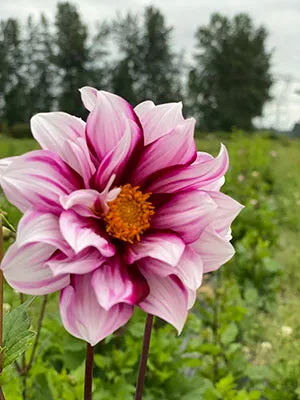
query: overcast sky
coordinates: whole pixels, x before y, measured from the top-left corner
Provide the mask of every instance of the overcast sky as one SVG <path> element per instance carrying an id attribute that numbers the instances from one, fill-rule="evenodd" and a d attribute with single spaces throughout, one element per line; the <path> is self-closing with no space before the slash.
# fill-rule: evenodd
<path id="1" fill-rule="evenodd" d="M 190 59 L 193 49 L 194 41 L 194 33 L 199 25 L 207 24 L 211 13 L 216 11 L 231 16 L 240 12 L 248 12 L 257 24 L 263 24 L 268 30 L 270 34 L 268 42 L 268 48 L 274 50 L 273 61 L 273 71 L 278 77 L 283 77 L 288 82 L 278 82 L 274 89 L 276 100 L 266 108 L 266 114 L 261 124 L 272 126 L 276 124 L 283 128 L 290 128 L 295 121 L 300 119 L 300 95 L 295 94 L 295 90 L 300 88 L 300 0 L 155 0 L 81 0 L 83 1 L 72 1 L 77 5 L 84 20 L 94 26 L 96 20 L 110 19 L 119 11 L 125 11 L 129 10 L 138 11 L 151 4 L 159 7 L 166 17 L 167 23 L 175 28 L 173 38 L 177 49 L 185 52 L 187 59 Z M 39 15 L 42 11 L 51 18 L 54 16 L 56 1 L 50 0 L 0 0 L 0 18 L 17 17 L 24 20 L 29 14 Z"/>

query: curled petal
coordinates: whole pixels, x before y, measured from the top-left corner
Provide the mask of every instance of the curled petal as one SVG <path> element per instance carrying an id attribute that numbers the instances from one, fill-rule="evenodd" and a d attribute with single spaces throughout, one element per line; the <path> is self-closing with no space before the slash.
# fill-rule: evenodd
<path id="1" fill-rule="evenodd" d="M 185 287 L 192 290 L 196 290 L 200 287 L 202 282 L 203 268 L 203 262 L 200 254 L 195 251 L 191 246 L 186 246 L 184 251 L 179 261 L 176 266 L 172 266 L 160 260 L 149 257 L 141 259 L 138 263 L 139 268 L 143 271 L 150 272 L 158 276 L 165 277 L 172 275 L 176 275 L 181 280 Z"/>
<path id="2" fill-rule="evenodd" d="M 104 232 L 101 231 L 100 227 L 95 220 L 83 217 L 77 214 L 74 211 L 70 210 L 62 213 L 60 217 L 60 227 L 63 237 L 75 252 L 76 254 L 89 247 L 95 247 L 104 257 L 111 257 L 115 252 L 115 247 L 106 239 Z"/>
<path id="3" fill-rule="evenodd" d="M 39 113 L 32 117 L 30 123 L 33 136 L 39 143 L 43 149 L 56 152 L 64 159 L 65 153 L 64 144 L 65 140 L 76 141 L 77 138 L 85 138 L 85 122 L 81 119 L 63 112 L 50 112 L 48 113 Z"/>
<path id="4" fill-rule="evenodd" d="M 61 234 L 59 227 L 59 218 L 51 213 L 44 213 L 28 209 L 20 221 L 18 227 L 16 241 L 19 247 L 30 243 L 39 242 L 45 243 L 49 244 L 67 254 L 68 254 L 72 251 L 67 243 Z"/>
<path id="5" fill-rule="evenodd" d="M 82 138 L 79 138 L 75 141 L 67 140 L 64 145 L 65 150 L 67 155 L 63 158 L 65 162 L 69 165 L 84 179 L 85 187 L 89 187 L 89 181 L 93 174 L 95 173 L 96 169 L 92 161 L 86 142 L 86 140 Z"/>
<path id="6" fill-rule="evenodd" d="M 103 256 L 95 249 L 91 249 L 89 248 L 71 256 L 67 256 L 63 253 L 59 251 L 55 252 L 44 265 L 50 268 L 54 276 L 62 274 L 77 274 L 79 275 L 88 273 L 96 269 L 106 261 L 107 261 L 107 258 Z"/>
<path id="7" fill-rule="evenodd" d="M 131 178 L 131 183 L 140 185 L 151 175 L 165 168 L 177 165 L 186 165 L 192 162 L 196 157 L 196 149 L 193 136 L 194 136 L 195 119 L 188 119 L 175 128 L 168 134 L 161 137 L 149 145 L 145 147 L 138 164 Z"/>
<path id="8" fill-rule="evenodd" d="M 79 89 L 81 96 L 82 101 L 85 107 L 88 111 L 92 111 L 96 104 L 97 98 L 97 89 L 87 86 L 85 86 L 80 89 Z"/>
<path id="9" fill-rule="evenodd" d="M 197 294 L 196 290 L 194 290 L 187 288 L 188 294 L 188 310 L 190 310 L 194 305 L 197 298 Z"/>
<path id="10" fill-rule="evenodd" d="M 197 153 L 197 160 L 191 165 L 186 167 L 178 166 L 170 168 L 164 171 L 149 184 L 147 191 L 158 193 L 173 193 L 185 190 L 195 189 L 208 190 L 219 190 L 224 181 L 224 175 L 228 168 L 229 162 L 227 150 L 224 145 L 222 145 L 219 154 L 215 159 L 207 153 Z"/>
<path id="11" fill-rule="evenodd" d="M 179 277 L 186 287 L 190 289 L 195 291 L 201 286 L 203 273 L 203 262 L 201 257 L 199 253 L 195 252 L 190 246 L 186 246 L 185 250 L 180 260 L 175 269 L 174 273 Z"/>
<path id="12" fill-rule="evenodd" d="M 154 108 L 155 108 L 155 103 L 154 105 L 153 101 L 147 100 L 137 105 L 134 109 L 135 113 L 136 113 L 140 120 L 141 122 L 141 120 L 147 112 Z"/>
<path id="13" fill-rule="evenodd" d="M 101 160 L 112 150 L 113 150 L 123 136 L 126 126 L 126 120 L 131 120 L 139 125 L 139 121 L 130 104 L 120 97 L 116 95 L 103 91 L 97 91 L 96 103 L 88 117 L 86 131 L 88 145 L 93 154 Z M 83 88 L 81 92 L 83 94 Z"/>
<path id="14" fill-rule="evenodd" d="M 62 112 L 51 112 L 47 113 L 40 113 L 31 118 L 31 129 L 34 137 L 40 144 L 43 149 L 52 151 L 60 156 L 60 158 L 73 168 L 78 173 L 84 178 L 86 185 L 89 179 L 95 171 L 95 168 L 90 157 L 85 138 L 85 122 L 78 118 Z"/>
<path id="15" fill-rule="evenodd" d="M 115 177 L 115 184 L 118 185 L 121 176 L 124 171 L 124 167 L 128 168 L 128 163 L 133 152 L 141 139 L 141 132 L 139 127 L 136 123 L 132 121 L 127 119 L 125 122 L 125 130 L 123 135 L 119 141 L 116 145 L 103 159 L 93 179 L 96 187 L 101 189 L 105 188 L 111 177 L 113 174 Z"/>
<path id="16" fill-rule="evenodd" d="M 183 241 L 176 235 L 171 233 L 165 232 L 160 232 L 151 234 L 153 233 L 143 235 L 142 240 L 134 244 L 128 246 L 127 255 L 127 261 L 131 264 L 143 258 L 148 257 L 154 258 L 173 266 L 177 265 L 184 251 L 185 245 Z"/>
<path id="17" fill-rule="evenodd" d="M 143 274 L 145 277 L 150 288 L 150 294 L 141 302 L 138 305 L 141 309 L 148 313 L 159 317 L 172 324 L 177 329 L 179 334 L 181 332 L 188 314 L 188 292 L 180 280 L 180 279 L 175 276 L 168 276 L 164 278 L 147 271 L 143 269 Z"/>
<path id="18" fill-rule="evenodd" d="M 90 189 L 85 189 L 76 191 L 66 196 L 61 196 L 60 199 L 62 206 L 66 211 L 71 209 L 81 216 L 97 218 L 101 218 L 108 211 L 109 207 L 107 203 L 114 200 L 117 197 L 121 190 L 120 188 L 115 188 L 111 190 L 110 189 L 114 179 L 114 176 L 112 176 L 105 189 L 100 193 L 98 191 Z"/>
<path id="19" fill-rule="evenodd" d="M 51 212 L 58 214 L 61 209 L 59 197 L 70 193 L 78 189 L 82 186 L 82 181 L 78 175 L 54 153 L 46 150 L 37 150 L 18 157 L 6 168 L 1 178 L 1 185 L 6 196 L 10 202 L 24 212 L 29 208 L 33 207 L 40 211 Z"/>
<path id="20" fill-rule="evenodd" d="M 83 340 L 89 343 L 93 346 L 114 332 L 126 323 L 132 315 L 133 307 L 127 304 L 118 304 L 108 310 L 106 310 L 100 306 L 97 300 L 93 289 L 91 285 L 91 274 L 74 275 L 71 284 L 62 290 L 60 300 L 60 312 L 63 323 L 67 331 L 74 336 Z"/>
<path id="21" fill-rule="evenodd" d="M 113 260 L 109 261 L 95 271 L 94 272 L 92 278 L 92 283 L 99 305 L 107 310 L 119 303 L 127 303 L 132 305 L 136 304 L 145 298 L 149 293 L 149 288 L 145 279 L 136 266 L 132 266 L 128 267 L 123 265 L 116 256 Z"/>
<path id="22" fill-rule="evenodd" d="M 8 283 L 16 290 L 25 293 L 35 295 L 41 295 L 51 293 L 60 290 L 69 284 L 70 279 L 68 274 L 63 274 L 58 276 L 54 276 L 50 268 L 45 263 L 56 249 L 52 246 L 44 243 L 30 243 L 19 247 L 17 243 L 13 243 L 8 250 L 5 255 L 2 263 L 1 268 Z"/>
<path id="23" fill-rule="evenodd" d="M 191 244 L 191 248 L 200 255 L 203 262 L 203 272 L 206 273 L 217 269 L 231 259 L 234 254 L 234 249 L 230 242 L 218 234 L 212 225 L 209 225 L 204 231 L 197 241 Z"/>
<path id="24" fill-rule="evenodd" d="M 239 203 L 230 197 L 220 192 L 210 191 L 206 193 L 208 193 L 211 198 L 216 204 L 218 208 L 217 208 L 215 216 L 213 225 L 218 233 L 225 238 L 227 235 L 231 224 L 236 217 L 244 207 Z"/>
<path id="25" fill-rule="evenodd" d="M 153 142 L 157 139 L 167 134 L 181 124 L 184 123 L 184 119 L 182 115 L 182 103 L 171 103 L 163 104 L 155 106 L 153 102 L 149 101 L 145 101 L 134 108 L 141 122 L 143 128 L 144 134 L 145 146 Z"/>
<path id="26" fill-rule="evenodd" d="M 177 233 L 186 243 L 190 243 L 198 239 L 200 235 L 205 228 L 214 218 L 214 213 L 217 208 L 217 206 L 210 196 L 204 192 L 194 191 L 184 193 L 180 193 L 158 209 L 152 219 L 152 227 L 156 229 L 169 229 Z"/>

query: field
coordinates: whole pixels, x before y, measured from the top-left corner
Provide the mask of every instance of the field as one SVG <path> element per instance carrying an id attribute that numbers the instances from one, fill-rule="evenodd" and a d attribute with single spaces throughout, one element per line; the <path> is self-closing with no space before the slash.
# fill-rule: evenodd
<path id="1" fill-rule="evenodd" d="M 233 225 L 233 242 L 236 249 L 236 256 L 217 272 L 207 275 L 199 292 L 197 301 L 181 336 L 177 336 L 175 330 L 157 319 L 152 339 L 145 395 L 145 400 L 260 400 L 300 400 L 300 323 L 299 304 L 300 282 L 300 249 L 299 245 L 300 229 L 300 142 L 287 139 L 271 139 L 265 135 L 248 136 L 241 132 L 236 132 L 222 140 L 228 148 L 231 162 L 224 190 L 246 206 Z M 82 399 L 85 344 L 69 335 L 61 324 L 57 305 L 58 295 L 51 295 L 47 300 L 45 315 L 34 362 L 26 375 L 13 366 L 5 370 L 2 379 L 4 392 L 8 400 L 77 400 Z M 144 315 L 137 311 L 130 323 L 116 334 L 96 346 L 94 378 L 94 400 L 117 400 L 132 399 L 143 331 Z M 33 140 L 13 140 L 0 137 L 0 158 L 20 154 L 37 147 Z M 198 149 L 217 155 L 221 140 L 212 134 L 203 136 L 199 134 L 197 139 Z M 32 329 L 36 331 L 40 312 L 44 299 L 36 298 L 30 307 Z M 20 296 L 5 285 L 5 310 L 20 304 Z M 17 224 L 20 214 L 0 196 L 0 207 L 7 212 L 12 223 Z M 26 359 L 19 360 L 19 366 L 28 364 L 31 354 L 31 348 L 26 352 Z M 6 235 L 6 247 L 14 240 L 12 236 Z"/>

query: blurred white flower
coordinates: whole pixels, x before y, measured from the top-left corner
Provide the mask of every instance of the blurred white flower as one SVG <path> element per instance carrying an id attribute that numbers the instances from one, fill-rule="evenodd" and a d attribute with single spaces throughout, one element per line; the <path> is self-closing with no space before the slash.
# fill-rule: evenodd
<path id="1" fill-rule="evenodd" d="M 293 333 L 293 329 L 291 327 L 287 326 L 282 326 L 281 328 L 281 332 L 282 336 L 288 337 L 289 336 Z"/>
<path id="2" fill-rule="evenodd" d="M 273 150 L 270 152 L 270 154 L 273 158 L 277 157 L 278 154 L 277 151 Z"/>
<path id="3" fill-rule="evenodd" d="M 272 349 L 272 344 L 270 342 L 266 341 L 261 343 L 261 347 L 263 351 L 267 351 Z"/>
<path id="4" fill-rule="evenodd" d="M 259 202 L 255 199 L 251 199 L 250 202 L 251 205 L 256 206 L 258 203 Z"/>
<path id="5" fill-rule="evenodd" d="M 3 309 L 4 313 L 6 313 L 10 311 L 11 309 L 11 305 L 8 303 L 3 303 Z"/>
<path id="6" fill-rule="evenodd" d="M 261 174 L 257 171 L 253 171 L 251 175 L 256 178 L 257 177 Z"/>
<path id="7" fill-rule="evenodd" d="M 239 174 L 237 178 L 239 182 L 241 182 L 245 180 L 245 176 L 241 174 L 240 175 Z"/>

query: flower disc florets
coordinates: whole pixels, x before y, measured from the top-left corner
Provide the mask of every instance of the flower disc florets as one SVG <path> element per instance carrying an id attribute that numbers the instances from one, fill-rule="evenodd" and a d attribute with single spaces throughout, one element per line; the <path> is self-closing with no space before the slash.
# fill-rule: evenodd
<path id="1" fill-rule="evenodd" d="M 131 243 L 135 241 L 140 241 L 140 235 L 150 227 L 150 221 L 151 217 L 154 213 L 154 207 L 148 199 L 152 193 L 144 193 L 140 191 L 138 186 L 134 187 L 129 184 L 127 184 L 122 187 L 120 193 L 116 199 L 108 203 L 109 207 L 109 211 L 105 218 L 106 224 L 106 231 L 112 236 L 118 239 Z"/>

